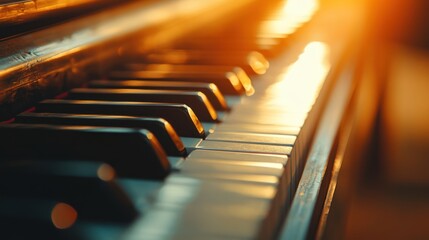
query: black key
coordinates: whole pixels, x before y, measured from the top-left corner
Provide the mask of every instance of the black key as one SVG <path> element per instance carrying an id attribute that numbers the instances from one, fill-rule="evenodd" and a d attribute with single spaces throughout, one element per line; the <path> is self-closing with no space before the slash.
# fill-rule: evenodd
<path id="1" fill-rule="evenodd" d="M 205 94 L 212 104 L 215 109 L 219 111 L 223 111 L 230 110 L 223 96 L 215 84 L 211 83 L 186 82 L 164 81 L 154 81 L 132 80 L 114 81 L 116 80 L 95 80 L 89 82 L 88 85 L 89 88 L 114 88 L 137 89 L 152 89 L 175 90 L 182 90 L 199 91 Z"/>
<path id="2" fill-rule="evenodd" d="M 201 121 L 214 122 L 218 122 L 217 113 L 205 95 L 201 92 L 169 90 L 153 90 L 131 89 L 101 89 L 81 88 L 77 88 L 71 90 L 68 94 L 68 99 L 83 100 L 94 100 L 117 101 L 153 102 L 174 103 L 186 104 L 187 106 L 191 107 L 194 112 Z"/>
<path id="3" fill-rule="evenodd" d="M 235 73 L 241 83 L 245 89 L 246 93 L 250 93 L 255 92 L 250 79 L 246 72 L 240 67 L 236 67 L 219 65 L 192 65 L 158 64 L 152 64 L 130 63 L 126 63 L 118 67 L 118 70 L 144 71 L 156 71 L 182 73 L 217 74 L 231 72 Z"/>
<path id="4" fill-rule="evenodd" d="M 2 237 L 2 239 L 34 239 L 35 236 L 45 239 L 64 239 L 71 240 L 79 238 L 74 229 L 76 221 L 78 217 L 77 212 L 74 207 L 67 203 L 44 199 L 38 199 L 27 197 L 7 197 L 3 195 L 0 198 L 0 226 Z"/>
<path id="5" fill-rule="evenodd" d="M 180 72 L 158 71 L 139 71 L 119 70 L 109 72 L 109 76 L 111 79 L 128 80 L 140 80 L 173 81 L 198 82 L 213 83 L 218 87 L 223 94 L 228 95 L 240 95 L 245 93 L 245 89 L 235 73 L 231 72 L 223 73 L 196 73 Z"/>
<path id="6" fill-rule="evenodd" d="M 157 179 L 166 177 L 170 171 L 170 165 L 166 155 L 160 144 L 153 134 L 146 130 L 140 130 L 128 128 L 117 128 L 86 126 L 63 126 L 36 124 L 5 124 L 0 126 L 0 159 L 15 158 L 34 158 L 55 160 L 59 158 L 64 159 L 80 159 L 106 162 L 112 165 L 120 176 L 138 178 L 153 178 Z"/>
<path id="7" fill-rule="evenodd" d="M 183 104 L 154 103 L 140 102 L 124 102 L 104 101 L 82 100 L 62 100 L 57 99 L 53 100 L 46 100 L 41 102 L 36 105 L 36 112 L 67 113 L 96 114 L 119 115 L 149 117 L 157 117 L 166 119 L 181 136 L 203 138 L 205 137 L 205 132 L 203 127 L 197 116 L 194 113 L 191 108 Z"/>
<path id="8" fill-rule="evenodd" d="M 23 113 L 15 117 L 15 123 L 51 124 L 60 125 L 79 125 L 100 126 L 119 127 L 142 128 L 151 131 L 160 142 L 167 154 L 173 156 L 186 156 L 186 151 L 184 145 L 174 129 L 166 120 L 159 118 L 148 118 L 128 116 L 100 115 L 69 114 L 59 113 L 42 113 L 26 112 L 28 113 Z"/>
<path id="9" fill-rule="evenodd" d="M 118 221 L 132 221 L 138 214 L 131 201 L 122 189 L 114 182 L 115 172 L 110 165 L 103 163 L 76 161 L 27 161 L 15 160 L 7 161 L 3 160 L 0 164 L 0 192 L 1 196 L 15 197 L 21 198 L 26 197 L 44 199 L 51 199 L 58 202 L 62 202 L 70 204 L 75 210 L 77 215 L 82 219 Z M 43 216 L 33 216 L 43 218 L 46 212 L 40 212 Z"/>
<path id="10" fill-rule="evenodd" d="M 142 56 L 131 56 L 130 59 L 131 59 L 148 63 L 158 63 L 181 64 L 196 64 L 219 65 L 225 65 L 238 66 L 245 70 L 249 75 L 256 74 L 262 74 L 266 72 L 269 66 L 269 63 L 261 53 L 254 51 L 249 52 L 247 51 L 230 51 L 208 50 L 195 50 L 173 49 L 166 49 L 161 51 L 152 53 Z"/>

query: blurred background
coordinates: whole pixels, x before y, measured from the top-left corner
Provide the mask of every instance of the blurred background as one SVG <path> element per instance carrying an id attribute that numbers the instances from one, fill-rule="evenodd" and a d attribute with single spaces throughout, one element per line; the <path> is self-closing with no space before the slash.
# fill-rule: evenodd
<path id="1" fill-rule="evenodd" d="M 358 91 L 357 101 L 359 106 L 354 121 L 355 128 L 338 177 L 337 190 L 334 199 L 325 239 L 429 239 L 429 230 L 426 223 L 429 218 L 429 14 L 429 1 L 421 0 L 396 0 L 392 1 L 377 0 L 364 3 L 365 28 L 362 47 L 363 57 L 363 65 L 361 74 L 361 85 Z M 327 1 L 331 4 L 342 4 L 341 1 Z"/>

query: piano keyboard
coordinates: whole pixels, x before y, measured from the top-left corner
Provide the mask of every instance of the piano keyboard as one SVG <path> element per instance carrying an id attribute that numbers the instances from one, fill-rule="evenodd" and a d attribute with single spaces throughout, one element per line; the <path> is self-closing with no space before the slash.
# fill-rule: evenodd
<path id="1" fill-rule="evenodd" d="M 330 90 L 329 74 L 342 56 L 344 45 L 333 47 L 330 36 L 322 35 L 316 37 L 301 33 L 294 44 L 283 46 L 287 33 L 266 34 L 262 40 L 278 42 L 269 48 L 279 52 L 272 53 L 266 49 L 258 49 L 272 58 L 267 60 L 261 53 L 247 49 L 213 48 L 209 45 L 219 40 L 214 37 L 187 38 L 169 48 L 156 49 L 146 53 L 134 53 L 104 71 L 103 77 L 90 79 L 79 87 L 70 89 L 54 98 L 48 98 L 38 102 L 29 110 L 0 125 L 1 179 L 0 219 L 6 236 L 24 239 L 33 236 L 69 239 L 276 239 L 297 190 L 309 148 L 326 95 Z M 245 42 L 250 40 L 231 36 L 231 42 Z M 318 25 L 310 24 L 308 32 L 314 32 Z"/>

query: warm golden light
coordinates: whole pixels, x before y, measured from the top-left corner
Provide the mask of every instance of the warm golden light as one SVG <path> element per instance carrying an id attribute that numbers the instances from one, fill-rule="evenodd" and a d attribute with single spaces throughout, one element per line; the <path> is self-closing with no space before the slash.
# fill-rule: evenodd
<path id="1" fill-rule="evenodd" d="M 319 0 L 287 0 L 283 6 L 283 7 L 279 9 L 271 20 L 265 21 L 261 28 L 260 33 L 260 38 L 279 37 L 283 37 L 296 31 L 296 29 L 309 20 L 310 20 L 313 15 L 319 7 Z"/>
<path id="2" fill-rule="evenodd" d="M 106 163 L 102 164 L 101 164 L 99 168 L 97 170 L 97 174 L 99 178 L 105 181 L 110 181 L 114 179 L 116 175 L 115 170 L 108 164 L 104 164 Z"/>
<path id="3" fill-rule="evenodd" d="M 241 84 L 236 74 L 235 74 L 231 72 L 227 72 L 226 74 L 225 72 L 225 77 L 230 81 L 232 85 L 236 88 Z"/>
<path id="4" fill-rule="evenodd" d="M 249 197 L 264 199 L 271 199 L 275 196 L 276 192 L 276 190 L 274 187 L 265 185 L 266 186 L 260 186 L 256 185 L 252 186 L 253 185 L 245 186 L 237 184 L 226 184 L 220 187 L 224 190 L 236 193 L 244 196 Z"/>
<path id="5" fill-rule="evenodd" d="M 310 42 L 305 48 L 298 60 L 285 69 L 284 72 L 279 75 L 278 81 L 267 89 L 266 100 L 268 105 L 276 106 L 280 106 L 284 109 L 287 109 L 288 114 L 293 113 L 300 113 L 309 111 L 315 100 L 322 84 L 328 73 L 330 68 L 329 55 L 329 46 L 321 42 Z"/>
<path id="6" fill-rule="evenodd" d="M 250 95 L 254 94 L 255 90 L 253 87 L 251 80 L 243 69 L 236 67 L 235 69 L 234 67 L 234 72 L 246 91 L 246 95 L 250 96 Z"/>
<path id="7" fill-rule="evenodd" d="M 297 60 L 283 68 L 271 84 L 266 89 L 262 95 L 257 95 L 257 101 L 248 100 L 252 107 L 268 114 L 256 114 L 251 121 L 264 124 L 283 125 L 297 127 L 301 127 L 314 103 L 331 67 L 329 58 L 330 50 L 327 44 L 320 42 L 310 42 L 305 47 Z"/>
<path id="8" fill-rule="evenodd" d="M 170 63 L 181 64 L 185 63 L 187 62 L 189 58 L 188 53 L 184 50 L 175 50 L 164 53 L 162 56 L 163 60 Z M 156 61 L 159 60 L 160 56 L 159 54 L 149 54 L 148 53 L 147 58 L 152 61 Z"/>
<path id="9" fill-rule="evenodd" d="M 52 210 L 51 215 L 51 219 L 54 226 L 59 229 L 65 229 L 69 228 L 74 224 L 77 219 L 78 214 L 76 210 L 71 206 L 65 203 L 57 203 Z"/>
<path id="10" fill-rule="evenodd" d="M 252 69 L 258 74 L 262 74 L 266 73 L 266 72 L 269 67 L 269 63 L 261 53 L 254 51 L 253 51 L 249 53 L 247 57 L 247 62 Z"/>
<path id="11" fill-rule="evenodd" d="M 287 0 L 282 10 L 283 15 L 284 19 L 288 19 L 296 23 L 299 22 L 304 22 L 309 20 L 317 9 L 318 9 L 319 5 L 319 1 L 317 0 Z"/>
<path id="12" fill-rule="evenodd" d="M 238 161 L 220 160 L 216 160 L 215 163 L 221 165 L 219 164 L 235 165 L 240 166 L 259 167 L 268 168 L 281 169 L 283 168 L 283 164 L 279 163 L 264 162 L 244 161 Z M 202 159 L 197 161 L 203 162 L 207 162 L 209 163 L 214 161 L 208 160 L 206 160 Z"/>

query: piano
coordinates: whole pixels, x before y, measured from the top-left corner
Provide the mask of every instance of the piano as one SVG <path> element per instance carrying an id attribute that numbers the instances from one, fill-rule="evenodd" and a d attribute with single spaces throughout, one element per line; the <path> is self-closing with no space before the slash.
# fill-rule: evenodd
<path id="1" fill-rule="evenodd" d="M 408 98 L 418 91 L 418 101 L 423 101 L 427 56 L 423 54 L 427 41 L 407 41 L 411 39 L 428 39 L 418 31 L 406 33 L 420 38 L 403 38 L 379 32 L 394 13 L 383 10 L 382 1 L 286 0 L 254 1 L 129 0 L 124 1 L 76 0 L 11 1 L 0 1 L 0 230 L 3 239 L 287 239 L 428 238 L 424 223 L 428 207 L 425 167 L 425 134 L 412 127 L 410 133 L 402 131 L 401 124 L 415 124 L 424 129 L 425 106 L 400 105 L 393 95 Z M 420 84 L 421 89 L 403 83 L 404 74 L 411 74 Z M 397 4 L 396 8 L 414 11 L 425 4 L 415 1 L 415 5 Z M 417 151 L 407 165 L 402 159 L 409 150 Z M 418 147 L 409 146 L 408 140 L 423 141 Z M 388 12 L 378 19 L 379 12 Z M 402 14 L 397 22 L 407 16 Z"/>

